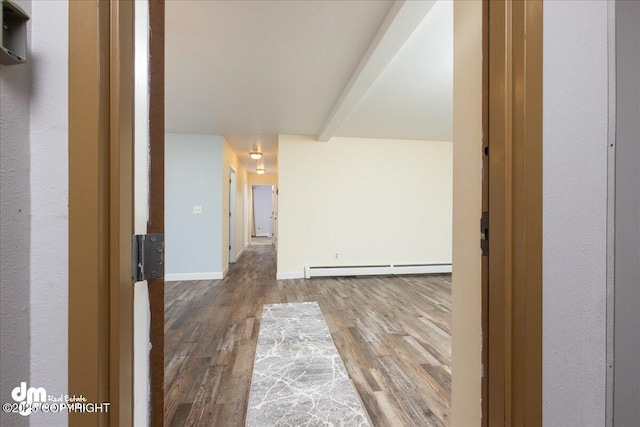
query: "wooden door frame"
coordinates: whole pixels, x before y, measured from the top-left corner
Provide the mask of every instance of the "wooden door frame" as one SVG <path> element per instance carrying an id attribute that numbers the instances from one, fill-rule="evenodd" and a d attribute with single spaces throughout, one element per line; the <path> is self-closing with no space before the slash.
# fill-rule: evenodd
<path id="1" fill-rule="evenodd" d="M 110 413 L 70 414 L 69 426 L 107 425 L 120 426 L 133 424 L 133 390 L 132 308 L 133 288 L 130 277 L 131 239 L 133 224 L 133 6 L 131 2 L 88 0 L 69 4 L 69 394 L 83 395 L 91 402 L 111 402 Z M 541 424 L 542 404 L 541 206 L 542 192 L 542 3 L 538 1 L 513 2 L 484 0 L 483 45 L 485 56 L 483 83 L 483 125 L 486 144 L 490 145 L 483 208 L 489 209 L 489 258 L 483 259 L 482 321 L 483 325 L 483 425 Z M 151 162 L 151 210 L 148 232 L 164 231 L 163 205 L 164 119 L 164 0 L 150 0 L 150 74 L 151 82 L 150 117 L 151 157 L 159 162 Z M 157 427 L 163 425 L 164 319 L 151 314 L 151 424 Z M 149 282 L 152 313 L 164 306 L 164 286 L 159 280 Z"/>
<path id="2" fill-rule="evenodd" d="M 110 425 L 128 426 L 132 424 L 133 298 L 133 287 L 131 281 L 131 238 L 133 226 L 133 84 L 133 2 L 82 1 L 69 3 L 69 332 L 69 395 L 85 396 L 89 402 L 110 402 L 109 412 L 69 413 L 69 426 Z"/>
<path id="3" fill-rule="evenodd" d="M 485 369 L 483 384 L 483 425 L 542 425 L 542 74 L 542 49 L 543 3 L 538 0 L 526 0 L 517 2 L 485 0 L 483 15 L 485 67 L 483 124 L 488 154 L 485 158 L 485 187 L 483 191 L 483 208 L 489 211 L 489 256 L 483 259 L 483 361 Z"/>
<path id="4" fill-rule="evenodd" d="M 150 27 L 149 40 L 149 140 L 150 147 L 149 160 L 149 220 L 147 226 L 147 233 L 164 233 L 164 184 L 165 124 L 164 120 L 165 98 L 165 0 L 149 0 L 149 23 Z M 164 423 L 164 329 L 165 325 L 164 314 L 165 305 L 164 296 L 165 291 L 164 277 L 147 281 L 151 316 L 150 321 L 150 341 L 152 346 L 149 357 L 150 387 L 150 425 L 154 427 L 162 427 Z"/>
<path id="5" fill-rule="evenodd" d="M 69 426 L 133 426 L 133 285 L 131 266 L 133 222 L 134 63 L 134 2 L 129 0 L 119 1 L 84 0 L 69 3 L 69 319 L 68 394 L 86 397 L 88 402 L 109 402 L 108 412 L 69 413 Z M 150 211 L 147 229 L 148 233 L 162 233 L 164 229 L 164 0 L 149 0 L 150 22 L 155 31 L 150 34 L 150 149 L 153 160 L 150 165 Z M 157 279 L 148 281 L 151 311 L 150 334 L 152 348 L 150 352 L 151 425 L 161 427 L 164 407 L 164 280 Z"/>

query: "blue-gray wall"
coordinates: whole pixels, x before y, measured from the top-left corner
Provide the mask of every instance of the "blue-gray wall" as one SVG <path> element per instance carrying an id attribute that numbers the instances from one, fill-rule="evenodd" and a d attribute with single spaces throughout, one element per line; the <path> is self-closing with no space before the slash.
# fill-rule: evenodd
<path id="1" fill-rule="evenodd" d="M 213 135 L 166 134 L 165 151 L 165 220 L 166 274 L 217 273 L 222 271 L 221 261 L 222 257 L 221 251 L 222 195 L 221 190 L 222 168 L 222 137 Z M 202 206 L 202 214 L 194 214 L 194 206 Z"/>

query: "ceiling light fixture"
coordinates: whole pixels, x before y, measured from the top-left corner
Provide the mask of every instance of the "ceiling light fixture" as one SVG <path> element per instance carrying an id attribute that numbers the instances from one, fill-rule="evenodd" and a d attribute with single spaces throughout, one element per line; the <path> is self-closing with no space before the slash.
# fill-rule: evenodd
<path id="1" fill-rule="evenodd" d="M 252 159 L 257 160 L 261 159 L 263 155 L 262 152 L 257 151 L 253 151 L 249 153 L 249 154 Z"/>
<path id="2" fill-rule="evenodd" d="M 260 174 L 261 175 L 265 173 L 265 169 L 263 168 L 257 168 L 256 170 L 257 174 Z"/>

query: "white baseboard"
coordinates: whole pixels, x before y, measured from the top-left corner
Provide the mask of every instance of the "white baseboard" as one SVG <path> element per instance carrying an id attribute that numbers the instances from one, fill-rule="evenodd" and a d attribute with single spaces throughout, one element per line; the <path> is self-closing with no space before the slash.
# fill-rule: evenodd
<path id="1" fill-rule="evenodd" d="M 306 278 L 303 272 L 278 272 L 276 276 L 277 280 L 298 279 Z"/>
<path id="2" fill-rule="evenodd" d="M 305 278 L 318 277 L 364 276 L 381 275 L 399 275 L 422 274 L 440 274 L 452 272 L 452 264 L 424 264 L 422 265 L 391 265 L 369 266 L 346 266 L 324 267 L 305 267 L 304 274 Z"/>
<path id="3" fill-rule="evenodd" d="M 318 277 L 329 277 L 352 276 L 386 275 L 392 275 L 392 266 L 349 266 L 341 267 L 337 266 L 335 267 L 312 267 L 314 268 L 305 267 L 305 278 Z"/>
<path id="4" fill-rule="evenodd" d="M 432 265 L 421 265 L 391 266 L 393 275 L 421 274 L 439 274 L 452 273 L 452 264 L 434 264 Z"/>
<path id="5" fill-rule="evenodd" d="M 222 274 L 222 278 L 223 278 L 227 275 L 229 268 L 229 264 L 227 264 L 227 265 L 223 271 Z"/>
<path id="6" fill-rule="evenodd" d="M 165 281 L 184 281 L 207 280 L 219 280 L 223 279 L 223 273 L 219 272 L 204 272 L 200 273 L 185 273 L 165 274 Z"/>
<path id="7" fill-rule="evenodd" d="M 246 246 L 242 248 L 239 252 L 239 253 L 236 254 L 235 259 L 236 263 L 238 261 L 241 255 L 242 255 L 246 248 Z"/>

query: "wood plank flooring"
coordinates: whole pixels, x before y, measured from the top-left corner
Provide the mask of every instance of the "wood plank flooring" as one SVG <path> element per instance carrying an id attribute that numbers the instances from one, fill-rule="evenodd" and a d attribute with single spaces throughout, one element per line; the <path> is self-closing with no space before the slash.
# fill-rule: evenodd
<path id="1" fill-rule="evenodd" d="M 337 278 L 275 281 L 275 249 L 271 246 L 249 246 L 224 280 L 167 282 L 165 297 L 165 426 L 244 426 L 262 305 L 272 303 L 318 301 L 334 341 L 374 426 L 449 426 L 451 372 L 450 368 L 451 338 L 451 292 L 450 275 Z"/>

